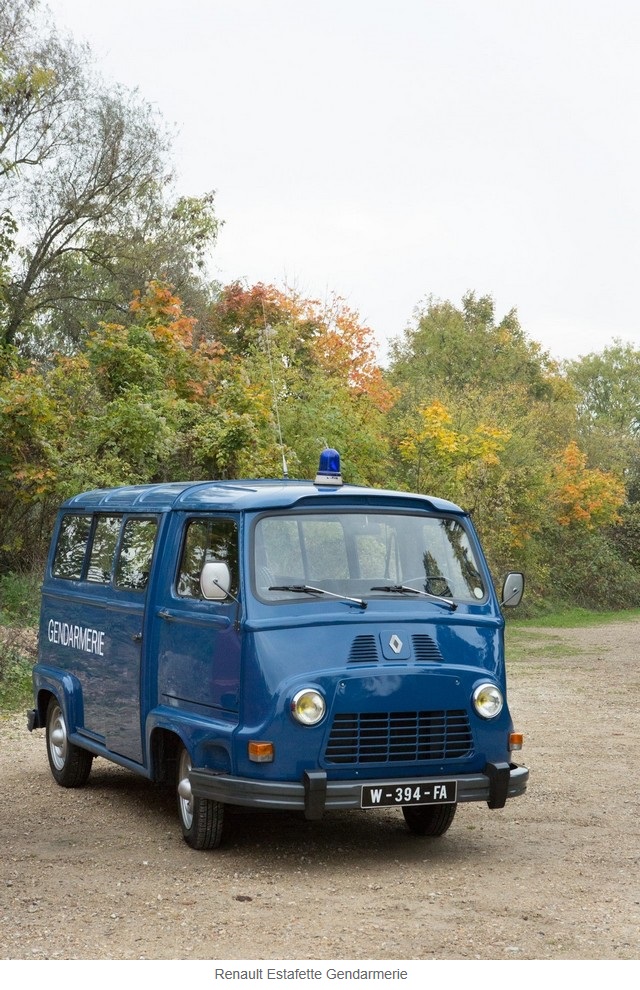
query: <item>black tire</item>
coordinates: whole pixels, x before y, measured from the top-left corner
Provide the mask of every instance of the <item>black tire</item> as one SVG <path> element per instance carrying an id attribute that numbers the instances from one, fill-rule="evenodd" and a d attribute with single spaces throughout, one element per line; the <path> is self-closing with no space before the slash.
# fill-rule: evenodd
<path id="1" fill-rule="evenodd" d="M 92 767 L 93 755 L 89 752 L 71 743 L 68 738 L 68 729 L 64 714 L 56 698 L 52 697 L 48 706 L 46 720 L 46 738 L 47 754 L 52 775 L 60 786 L 71 788 L 81 787 L 86 783 Z"/>
<path id="2" fill-rule="evenodd" d="M 184 839 L 192 848 L 200 850 L 217 848 L 221 844 L 224 822 L 224 803 L 194 796 L 191 792 L 188 776 L 191 766 L 190 756 L 185 748 L 181 747 L 177 763 L 177 783 L 176 790 L 179 816 Z"/>
<path id="3" fill-rule="evenodd" d="M 416 835 L 437 837 L 444 834 L 449 828 L 453 821 L 456 812 L 457 804 L 451 804 L 412 806 L 402 806 L 402 812 L 407 826 Z"/>

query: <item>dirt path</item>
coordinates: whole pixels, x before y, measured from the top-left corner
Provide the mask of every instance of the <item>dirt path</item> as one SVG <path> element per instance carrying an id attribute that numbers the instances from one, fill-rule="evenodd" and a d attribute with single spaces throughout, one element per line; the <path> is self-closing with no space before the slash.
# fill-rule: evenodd
<path id="1" fill-rule="evenodd" d="M 500 811 L 490 812 L 485 805 L 461 805 L 451 831 L 441 839 L 420 839 L 407 832 L 397 811 L 331 814 L 318 824 L 290 814 L 237 815 L 228 844 L 210 854 L 192 851 L 181 839 L 172 796 L 103 761 L 96 761 L 87 788 L 69 791 L 56 786 L 49 773 L 42 731 L 27 733 L 24 716 L 0 718 L 0 957 L 7 959 L 637 959 L 640 955 L 640 814 L 637 769 L 640 764 L 640 670 L 638 660 L 640 621 L 577 630 L 517 632 L 510 665 L 510 703 L 517 727 L 526 733 L 522 759 L 531 769 L 529 792 Z"/>

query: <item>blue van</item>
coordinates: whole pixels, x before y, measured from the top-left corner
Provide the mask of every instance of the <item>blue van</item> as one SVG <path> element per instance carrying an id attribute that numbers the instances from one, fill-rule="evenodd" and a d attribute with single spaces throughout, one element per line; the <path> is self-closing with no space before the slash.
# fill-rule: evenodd
<path id="1" fill-rule="evenodd" d="M 174 783 L 183 837 L 195 849 L 215 848 L 222 840 L 226 806 L 297 810 L 316 820 L 327 810 L 398 807 L 412 833 L 441 836 L 452 823 L 458 802 L 485 801 L 494 809 L 526 791 L 529 772 L 511 759 L 522 744 L 507 707 L 501 605 L 517 604 L 523 594 L 523 575 L 508 574 L 499 602 L 469 515 L 451 502 L 414 494 L 343 485 L 337 451 L 324 450 L 316 481 L 260 480 L 154 484 L 86 492 L 64 502 L 57 519 L 43 586 L 38 662 L 33 671 L 35 706 L 28 716 L 28 729 L 45 728 L 50 772 L 61 787 L 79 787 L 87 782 L 94 757 L 103 757 L 154 781 Z"/>

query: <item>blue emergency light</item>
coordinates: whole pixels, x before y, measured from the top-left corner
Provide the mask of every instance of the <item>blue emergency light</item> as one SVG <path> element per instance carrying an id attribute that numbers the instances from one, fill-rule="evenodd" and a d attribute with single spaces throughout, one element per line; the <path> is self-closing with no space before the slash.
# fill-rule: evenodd
<path id="1" fill-rule="evenodd" d="M 337 450 L 327 447 L 320 454 L 318 471 L 314 482 L 316 485 L 339 486 L 343 484 L 340 461 L 340 456 Z"/>

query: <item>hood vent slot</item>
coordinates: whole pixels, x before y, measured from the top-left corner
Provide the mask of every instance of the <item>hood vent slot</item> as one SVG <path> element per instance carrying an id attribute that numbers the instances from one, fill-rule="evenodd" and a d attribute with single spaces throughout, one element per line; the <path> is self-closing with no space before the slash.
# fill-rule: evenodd
<path id="1" fill-rule="evenodd" d="M 374 663 L 378 661 L 379 657 L 376 637 L 373 635 L 359 635 L 354 639 L 348 659 L 348 662 Z"/>
<path id="2" fill-rule="evenodd" d="M 436 644 L 431 637 L 425 634 L 416 634 L 412 636 L 413 651 L 415 660 L 419 662 L 443 662 L 443 658 Z"/>

